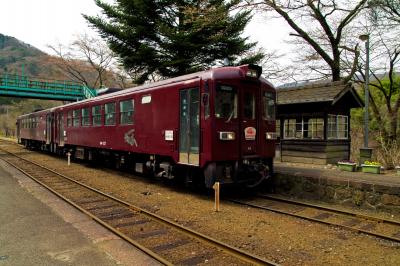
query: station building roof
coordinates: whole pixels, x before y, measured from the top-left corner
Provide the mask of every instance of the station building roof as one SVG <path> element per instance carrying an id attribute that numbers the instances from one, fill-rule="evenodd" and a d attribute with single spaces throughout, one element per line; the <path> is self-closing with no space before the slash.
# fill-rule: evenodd
<path id="1" fill-rule="evenodd" d="M 355 108 L 365 106 L 351 82 L 345 83 L 341 81 L 336 81 L 334 82 L 322 82 L 308 83 L 302 86 L 288 87 L 277 89 L 277 104 L 280 105 L 297 104 L 318 103 L 325 102 L 334 105 L 339 101 L 345 98 L 349 101 L 350 105 L 349 108 Z"/>

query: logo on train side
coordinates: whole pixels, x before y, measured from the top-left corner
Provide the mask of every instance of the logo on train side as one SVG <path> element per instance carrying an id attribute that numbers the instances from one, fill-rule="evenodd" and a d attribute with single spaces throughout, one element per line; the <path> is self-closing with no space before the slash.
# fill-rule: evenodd
<path id="1" fill-rule="evenodd" d="M 138 145 L 134 135 L 135 131 L 135 129 L 130 129 L 132 130 L 127 131 L 124 136 L 124 138 L 125 142 L 132 146 L 134 146 L 138 147 Z"/>
<path id="2" fill-rule="evenodd" d="M 255 140 L 256 136 L 256 129 L 253 127 L 248 127 L 244 129 L 245 137 L 246 140 Z"/>

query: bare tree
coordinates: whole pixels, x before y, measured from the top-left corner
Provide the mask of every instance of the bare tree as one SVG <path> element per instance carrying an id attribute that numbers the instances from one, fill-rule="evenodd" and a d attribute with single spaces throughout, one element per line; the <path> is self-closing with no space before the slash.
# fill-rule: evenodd
<path id="1" fill-rule="evenodd" d="M 379 23 L 386 22 L 384 23 L 389 23 L 400 24 L 400 1 L 398 0 L 371 0 L 369 1 L 369 5 L 371 8 L 371 13 L 375 22 Z"/>
<path id="2" fill-rule="evenodd" d="M 373 115 L 380 127 L 380 140 L 386 143 L 398 140 L 399 136 L 400 88 L 400 80 L 398 70 L 400 66 L 400 42 L 398 39 L 400 32 L 400 13 L 396 13 L 398 10 L 394 8 L 395 4 L 400 5 L 400 2 L 395 0 L 375 0 L 370 2 L 372 9 L 370 23 L 374 23 L 369 28 L 369 36 L 371 45 L 370 68 L 370 80 L 369 87 L 371 88 L 370 99 L 371 107 Z M 354 81 L 360 83 L 365 84 L 365 79 L 364 69 L 365 62 L 361 60 L 358 66 L 358 75 L 354 75 Z"/>
<path id="3" fill-rule="evenodd" d="M 77 36 L 76 40 L 67 46 L 60 44 L 56 46 L 49 46 L 61 60 L 55 60 L 56 64 L 68 75 L 73 79 L 83 83 L 89 87 L 98 88 L 106 86 L 113 86 L 117 85 L 124 88 L 127 87 L 128 76 L 118 67 L 114 53 L 110 50 L 105 42 L 98 38 L 90 36 L 87 33 Z M 114 69 L 117 73 L 111 73 Z"/>
<path id="4" fill-rule="evenodd" d="M 255 7 L 264 12 L 271 13 L 275 12 L 280 17 L 284 19 L 287 23 L 295 32 L 290 35 L 298 37 L 296 44 L 304 46 L 299 51 L 305 51 L 309 48 L 306 54 L 302 53 L 301 61 L 304 66 L 305 61 L 309 69 L 320 77 L 330 77 L 333 81 L 342 80 L 349 80 L 356 70 L 358 55 L 358 49 L 357 44 L 350 46 L 345 37 L 345 33 L 349 30 L 351 24 L 366 4 L 367 0 L 360 0 L 356 3 L 342 0 L 259 0 L 246 0 L 244 7 Z M 344 50 L 354 54 L 352 64 L 347 77 L 343 77 L 342 58 Z M 318 64 L 322 61 L 324 65 Z"/>

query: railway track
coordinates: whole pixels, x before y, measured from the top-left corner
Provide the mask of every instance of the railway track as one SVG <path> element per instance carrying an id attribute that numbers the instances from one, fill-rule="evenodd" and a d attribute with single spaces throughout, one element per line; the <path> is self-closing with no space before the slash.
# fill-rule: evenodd
<path id="1" fill-rule="evenodd" d="M 228 199 L 228 201 L 241 205 L 273 212 L 310 221 L 341 228 L 355 232 L 360 233 L 395 242 L 400 243 L 400 222 L 352 212 L 333 208 L 320 205 L 307 203 L 269 195 L 262 195 L 262 194 L 248 200 L 244 200 Z"/>
<path id="2" fill-rule="evenodd" d="M 55 171 L 11 153 L 0 147 L 0 158 L 19 170 L 28 176 L 102 225 L 161 263 L 165 265 L 199 265 L 203 264 L 212 265 L 277 265 L 276 263 L 249 253 L 190 229 L 122 200 L 98 190 Z"/>

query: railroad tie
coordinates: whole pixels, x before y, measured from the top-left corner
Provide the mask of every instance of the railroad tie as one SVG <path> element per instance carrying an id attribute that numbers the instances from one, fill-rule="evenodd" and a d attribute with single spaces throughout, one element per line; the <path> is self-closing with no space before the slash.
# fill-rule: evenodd
<path id="1" fill-rule="evenodd" d="M 175 264 L 180 265 L 197 265 L 206 261 L 204 260 L 209 260 L 213 257 L 208 253 L 204 253 L 206 254 L 199 254 L 190 258 L 179 261 Z"/>
<path id="2" fill-rule="evenodd" d="M 334 214 L 325 212 L 323 213 L 321 213 L 317 215 L 312 217 L 312 218 L 320 220 L 323 220 L 328 218 L 332 216 Z"/>
<path id="3" fill-rule="evenodd" d="M 130 226 L 136 225 L 143 224 L 150 222 L 150 220 L 146 220 L 142 219 L 143 220 L 138 220 L 130 222 L 116 224 L 115 226 L 116 228 L 120 228 Z"/>
<path id="4" fill-rule="evenodd" d="M 357 219 L 351 219 L 347 221 L 342 224 L 349 227 L 352 227 L 361 223 L 361 221 Z"/>
<path id="5" fill-rule="evenodd" d="M 156 252 L 160 252 L 176 248 L 177 247 L 184 245 L 191 242 L 188 240 L 178 240 L 178 241 L 171 243 L 163 244 L 156 246 L 152 248 L 151 249 Z"/>
<path id="6" fill-rule="evenodd" d="M 169 231 L 165 229 L 158 229 L 160 230 L 156 230 L 145 233 L 140 233 L 132 235 L 135 237 L 133 238 L 140 238 L 142 239 L 154 236 L 162 235 L 167 233 Z"/>

